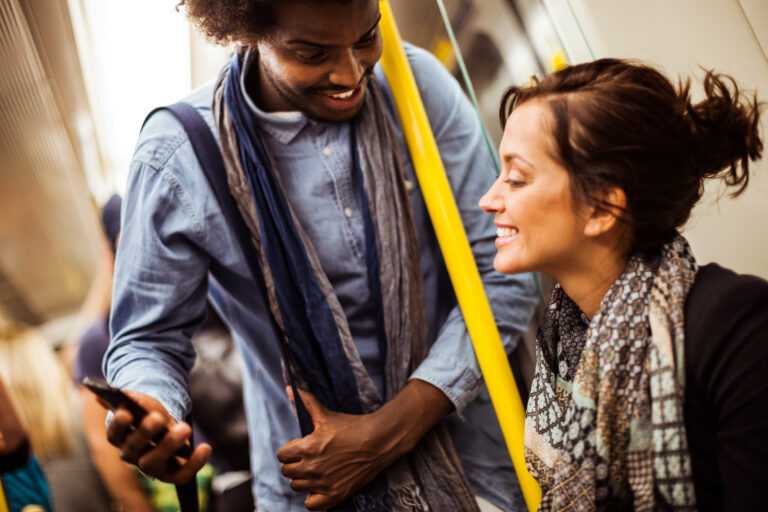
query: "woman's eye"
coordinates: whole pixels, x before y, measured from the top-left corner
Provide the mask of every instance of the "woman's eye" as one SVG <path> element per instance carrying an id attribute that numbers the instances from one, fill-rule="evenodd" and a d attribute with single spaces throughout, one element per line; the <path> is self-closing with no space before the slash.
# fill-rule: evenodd
<path id="1" fill-rule="evenodd" d="M 527 183 L 526 181 L 509 178 L 505 180 L 506 183 L 514 187 L 520 187 L 526 185 Z"/>

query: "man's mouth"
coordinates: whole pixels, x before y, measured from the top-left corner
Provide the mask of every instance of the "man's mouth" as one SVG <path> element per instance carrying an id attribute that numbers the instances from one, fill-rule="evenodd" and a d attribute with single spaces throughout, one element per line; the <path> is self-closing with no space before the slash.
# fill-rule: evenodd
<path id="1" fill-rule="evenodd" d="M 356 92 L 357 88 L 345 92 L 333 94 L 327 94 L 327 96 L 331 97 L 331 98 L 343 100 L 348 99 Z"/>
<path id="2" fill-rule="evenodd" d="M 337 92 L 318 91 L 318 95 L 323 99 L 326 106 L 334 110 L 346 111 L 358 105 L 364 91 L 364 87 L 362 85 L 353 89 Z"/>

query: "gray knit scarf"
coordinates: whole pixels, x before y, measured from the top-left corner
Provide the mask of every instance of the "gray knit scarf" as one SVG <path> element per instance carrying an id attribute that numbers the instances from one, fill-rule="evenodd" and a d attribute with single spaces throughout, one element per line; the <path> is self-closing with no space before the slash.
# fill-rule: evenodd
<path id="1" fill-rule="evenodd" d="M 622 510 L 648 511 L 657 509 L 681 511 L 696 510 L 696 503 L 683 412 L 684 384 L 684 305 L 698 269 L 685 238 L 679 237 L 652 256 L 633 256 L 621 276 L 611 287 L 591 321 L 583 315 L 576 304 L 557 285 L 542 321 L 537 342 L 537 363 L 528 404 L 525 431 L 525 450 L 528 469 L 542 486 L 543 497 L 539 510 L 555 511 Z"/>
<path id="2" fill-rule="evenodd" d="M 387 351 L 385 364 L 386 396 L 382 398 L 364 367 L 351 334 L 346 317 L 332 286 L 322 268 L 314 247 L 291 209 L 292 221 L 299 233 L 316 278 L 332 311 L 345 354 L 354 375 L 359 396 L 365 412 L 373 412 L 399 392 L 408 383 L 408 378 L 426 356 L 428 349 L 426 314 L 417 234 L 413 221 L 392 125 L 384 109 L 383 94 L 373 78 L 368 84 L 362 109 L 355 121 L 357 128 L 357 147 L 371 217 L 373 221 L 379 257 L 379 268 Z M 423 437 L 415 449 L 386 470 L 387 495 L 372 497 L 359 492 L 354 499 L 357 510 L 363 511 L 386 508 L 405 511 L 477 511 L 477 505 L 445 427 L 441 422 Z M 274 284 L 261 241 L 258 216 L 249 183 L 240 160 L 237 137 L 225 104 L 223 91 L 226 81 L 241 78 L 229 76 L 230 68 L 224 68 L 216 84 L 213 102 L 214 119 L 219 133 L 229 187 L 245 220 L 260 258 L 268 293 L 270 309 L 290 354 L 291 342 L 285 334 L 285 326 L 275 294 Z M 303 381 L 297 366 L 292 361 L 290 369 L 300 386 Z M 279 171 L 271 161 L 271 169 L 279 183 Z M 250 58 L 257 58 L 256 51 L 245 54 Z"/>

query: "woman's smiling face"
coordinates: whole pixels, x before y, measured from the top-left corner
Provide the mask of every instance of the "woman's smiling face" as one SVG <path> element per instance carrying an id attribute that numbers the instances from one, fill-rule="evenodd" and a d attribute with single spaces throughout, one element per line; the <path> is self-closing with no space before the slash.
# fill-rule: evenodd
<path id="1" fill-rule="evenodd" d="M 504 273 L 539 271 L 554 275 L 567 268 L 586 240 L 584 229 L 589 216 L 587 206 L 575 203 L 572 197 L 568 172 L 552 156 L 553 142 L 549 108 L 539 100 L 531 100 L 514 109 L 507 121 L 499 150 L 502 166 L 501 174 L 480 201 L 480 207 L 494 215 L 497 228 L 496 246 L 498 251 L 494 264 L 495 269 Z"/>

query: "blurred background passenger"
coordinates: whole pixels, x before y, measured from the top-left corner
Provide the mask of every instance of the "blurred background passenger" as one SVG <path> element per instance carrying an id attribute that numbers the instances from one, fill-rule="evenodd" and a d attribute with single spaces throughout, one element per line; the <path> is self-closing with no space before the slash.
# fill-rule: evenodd
<path id="1" fill-rule="evenodd" d="M 36 505 L 42 510 L 48 512 L 52 510 L 50 491 L 46 480 L 38 461 L 31 451 L 28 433 L 22 417 L 11 393 L 0 375 L 0 510 L 10 512 L 20 512 L 29 505 Z"/>
<path id="2" fill-rule="evenodd" d="M 107 442 L 105 432 L 106 409 L 98 401 L 95 395 L 83 387 L 79 388 L 79 396 L 83 425 L 92 460 L 100 475 L 102 480 L 112 499 L 115 509 L 134 512 L 154 512 L 155 508 L 138 472 L 135 468 L 124 463 L 119 457 L 118 451 Z M 109 312 L 109 301 L 103 304 L 102 313 L 85 332 L 79 342 L 75 367 L 75 382 L 79 383 L 87 376 L 103 378 L 101 361 L 109 341 L 108 316 Z M 101 211 L 102 226 L 110 252 L 102 258 L 110 264 L 106 274 L 111 275 L 114 262 L 114 255 L 119 231 L 121 200 L 119 196 L 114 195 L 106 202 Z M 107 295 L 111 290 L 111 284 L 106 290 Z"/>
<path id="3" fill-rule="evenodd" d="M 10 324 L 0 328 L 0 372 L 16 402 L 21 416 L 27 427 L 32 450 L 40 460 L 49 483 L 54 507 L 58 512 L 103 512 L 109 509 L 109 500 L 90 461 L 81 430 L 74 399 L 74 388 L 62 364 L 47 341 L 35 330 L 25 326 Z"/>
<path id="4" fill-rule="evenodd" d="M 768 382 L 764 376 L 768 361 L 768 283 L 759 277 L 738 274 L 712 263 L 699 267 L 686 239 L 678 234 L 703 192 L 704 180 L 718 178 L 740 195 L 750 181 L 749 163 L 760 159 L 763 145 L 758 133 L 760 107 L 755 96 L 741 94 L 732 78 L 707 71 L 703 84 L 705 99 L 692 103 L 688 82 L 676 88 L 662 74 L 642 64 L 613 59 L 603 59 L 562 70 L 525 87 L 511 87 L 503 97 L 500 115 L 506 130 L 499 148 L 504 170 L 479 204 L 495 217 L 498 232 L 495 268 L 502 272 L 542 271 L 552 276 L 557 283 L 539 328 L 536 370 L 529 396 L 525 432 L 527 466 L 544 490 L 540 510 L 768 510 L 768 441 Z"/>
<path id="5" fill-rule="evenodd" d="M 206 323 L 193 340 L 197 353 L 197 359 L 190 376 L 190 387 L 193 404 L 193 414 L 196 442 L 207 441 L 214 447 L 210 464 L 198 474 L 198 490 L 202 510 L 253 510 L 250 483 L 247 428 L 242 401 L 242 386 L 240 358 L 228 330 L 213 309 L 209 307 Z M 115 505 L 121 509 L 133 512 L 173 511 L 179 508 L 174 486 L 160 481 L 147 479 L 133 466 L 123 462 L 119 455 L 119 450 L 107 441 L 105 423 L 107 411 L 90 391 L 81 386 L 80 399 L 84 428 L 92 459 Z M 104 378 L 101 362 L 110 342 L 108 322 L 109 302 L 105 303 L 102 316 L 89 327 L 80 340 L 75 368 L 75 381 L 79 383 L 86 377 Z M 102 208 L 101 217 L 104 234 L 111 252 L 108 256 L 110 267 L 105 274 L 111 275 L 115 251 L 119 241 L 121 198 L 114 194 Z"/>

